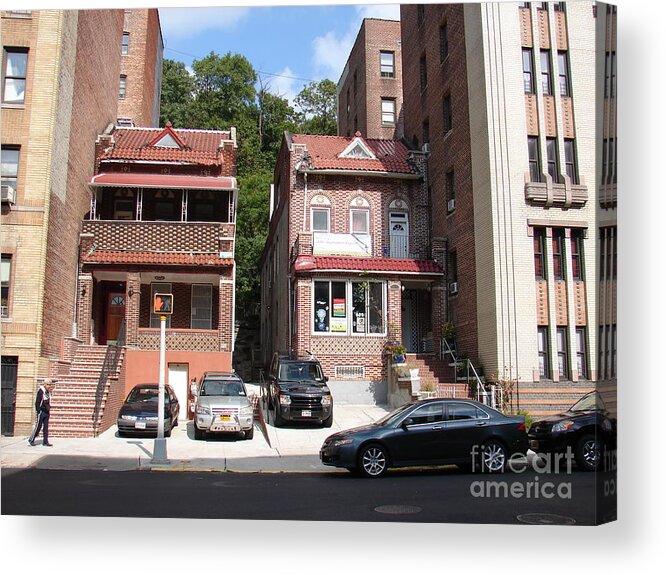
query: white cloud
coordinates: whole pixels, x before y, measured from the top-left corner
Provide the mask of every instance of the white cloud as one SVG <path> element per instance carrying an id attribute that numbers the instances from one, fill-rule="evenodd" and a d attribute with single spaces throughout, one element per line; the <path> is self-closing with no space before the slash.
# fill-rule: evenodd
<path id="1" fill-rule="evenodd" d="M 248 15 L 250 8 L 246 7 L 226 7 L 224 8 L 160 8 L 159 12 L 162 31 L 166 43 L 173 39 L 181 39 L 195 36 L 204 32 L 212 30 L 225 30 L 231 28 Z"/>
<path id="2" fill-rule="evenodd" d="M 294 72 L 288 67 L 285 68 L 273 76 L 267 76 L 265 79 L 265 87 L 272 93 L 287 99 L 292 107 L 294 99 L 301 88 L 302 81 L 296 80 Z"/>
<path id="3" fill-rule="evenodd" d="M 375 5 L 360 5 L 355 7 L 356 17 L 352 19 L 347 32 L 341 36 L 331 30 L 324 35 L 316 37 L 312 42 L 313 52 L 313 62 L 318 74 L 323 77 L 327 77 L 337 83 L 340 77 L 361 25 L 363 18 L 374 18 L 399 20 L 400 14 L 400 4 L 377 4 Z"/>

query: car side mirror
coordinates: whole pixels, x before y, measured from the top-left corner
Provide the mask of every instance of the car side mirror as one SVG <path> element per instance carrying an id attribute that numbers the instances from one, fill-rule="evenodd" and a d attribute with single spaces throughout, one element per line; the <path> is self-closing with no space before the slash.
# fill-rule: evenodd
<path id="1" fill-rule="evenodd" d="M 329 380 L 328 376 L 324 376 L 323 380 L 326 384 Z"/>
<path id="2" fill-rule="evenodd" d="M 414 424 L 412 423 L 414 423 L 412 418 L 407 418 L 402 422 L 401 426 L 403 430 L 408 431 L 409 426 Z"/>

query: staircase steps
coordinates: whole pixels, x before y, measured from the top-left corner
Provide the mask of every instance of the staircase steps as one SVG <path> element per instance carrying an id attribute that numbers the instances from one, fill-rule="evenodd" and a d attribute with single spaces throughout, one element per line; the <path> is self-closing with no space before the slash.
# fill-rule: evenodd
<path id="1" fill-rule="evenodd" d="M 438 397 L 468 397 L 468 388 L 467 383 L 457 382 L 455 378 L 455 369 L 449 365 L 447 358 L 443 360 L 433 354 L 406 354 L 406 360 L 408 365 L 418 368 L 421 380 L 421 384 L 429 383 L 436 392 Z"/>

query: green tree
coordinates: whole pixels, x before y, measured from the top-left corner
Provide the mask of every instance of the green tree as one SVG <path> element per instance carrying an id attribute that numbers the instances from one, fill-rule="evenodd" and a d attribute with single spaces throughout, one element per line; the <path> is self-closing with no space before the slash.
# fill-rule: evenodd
<path id="1" fill-rule="evenodd" d="M 187 127 L 187 121 L 189 110 L 193 100 L 194 86 L 194 79 L 190 74 L 183 63 L 165 58 L 163 64 L 160 109 L 160 126 L 164 126 L 168 120 L 176 127 Z"/>
<path id="2" fill-rule="evenodd" d="M 301 132 L 312 134 L 335 135 L 337 131 L 336 96 L 336 84 L 330 80 L 325 79 L 317 82 L 311 82 L 304 87 L 294 100 L 295 104 L 302 112 L 302 120 L 299 128 Z"/>

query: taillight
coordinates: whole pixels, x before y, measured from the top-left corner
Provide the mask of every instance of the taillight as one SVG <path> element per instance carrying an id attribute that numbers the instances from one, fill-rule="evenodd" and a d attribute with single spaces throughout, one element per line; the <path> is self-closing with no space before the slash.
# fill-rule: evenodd
<path id="1" fill-rule="evenodd" d="M 522 431 L 526 429 L 526 426 L 524 422 L 523 422 L 519 424 L 517 429 Z"/>

